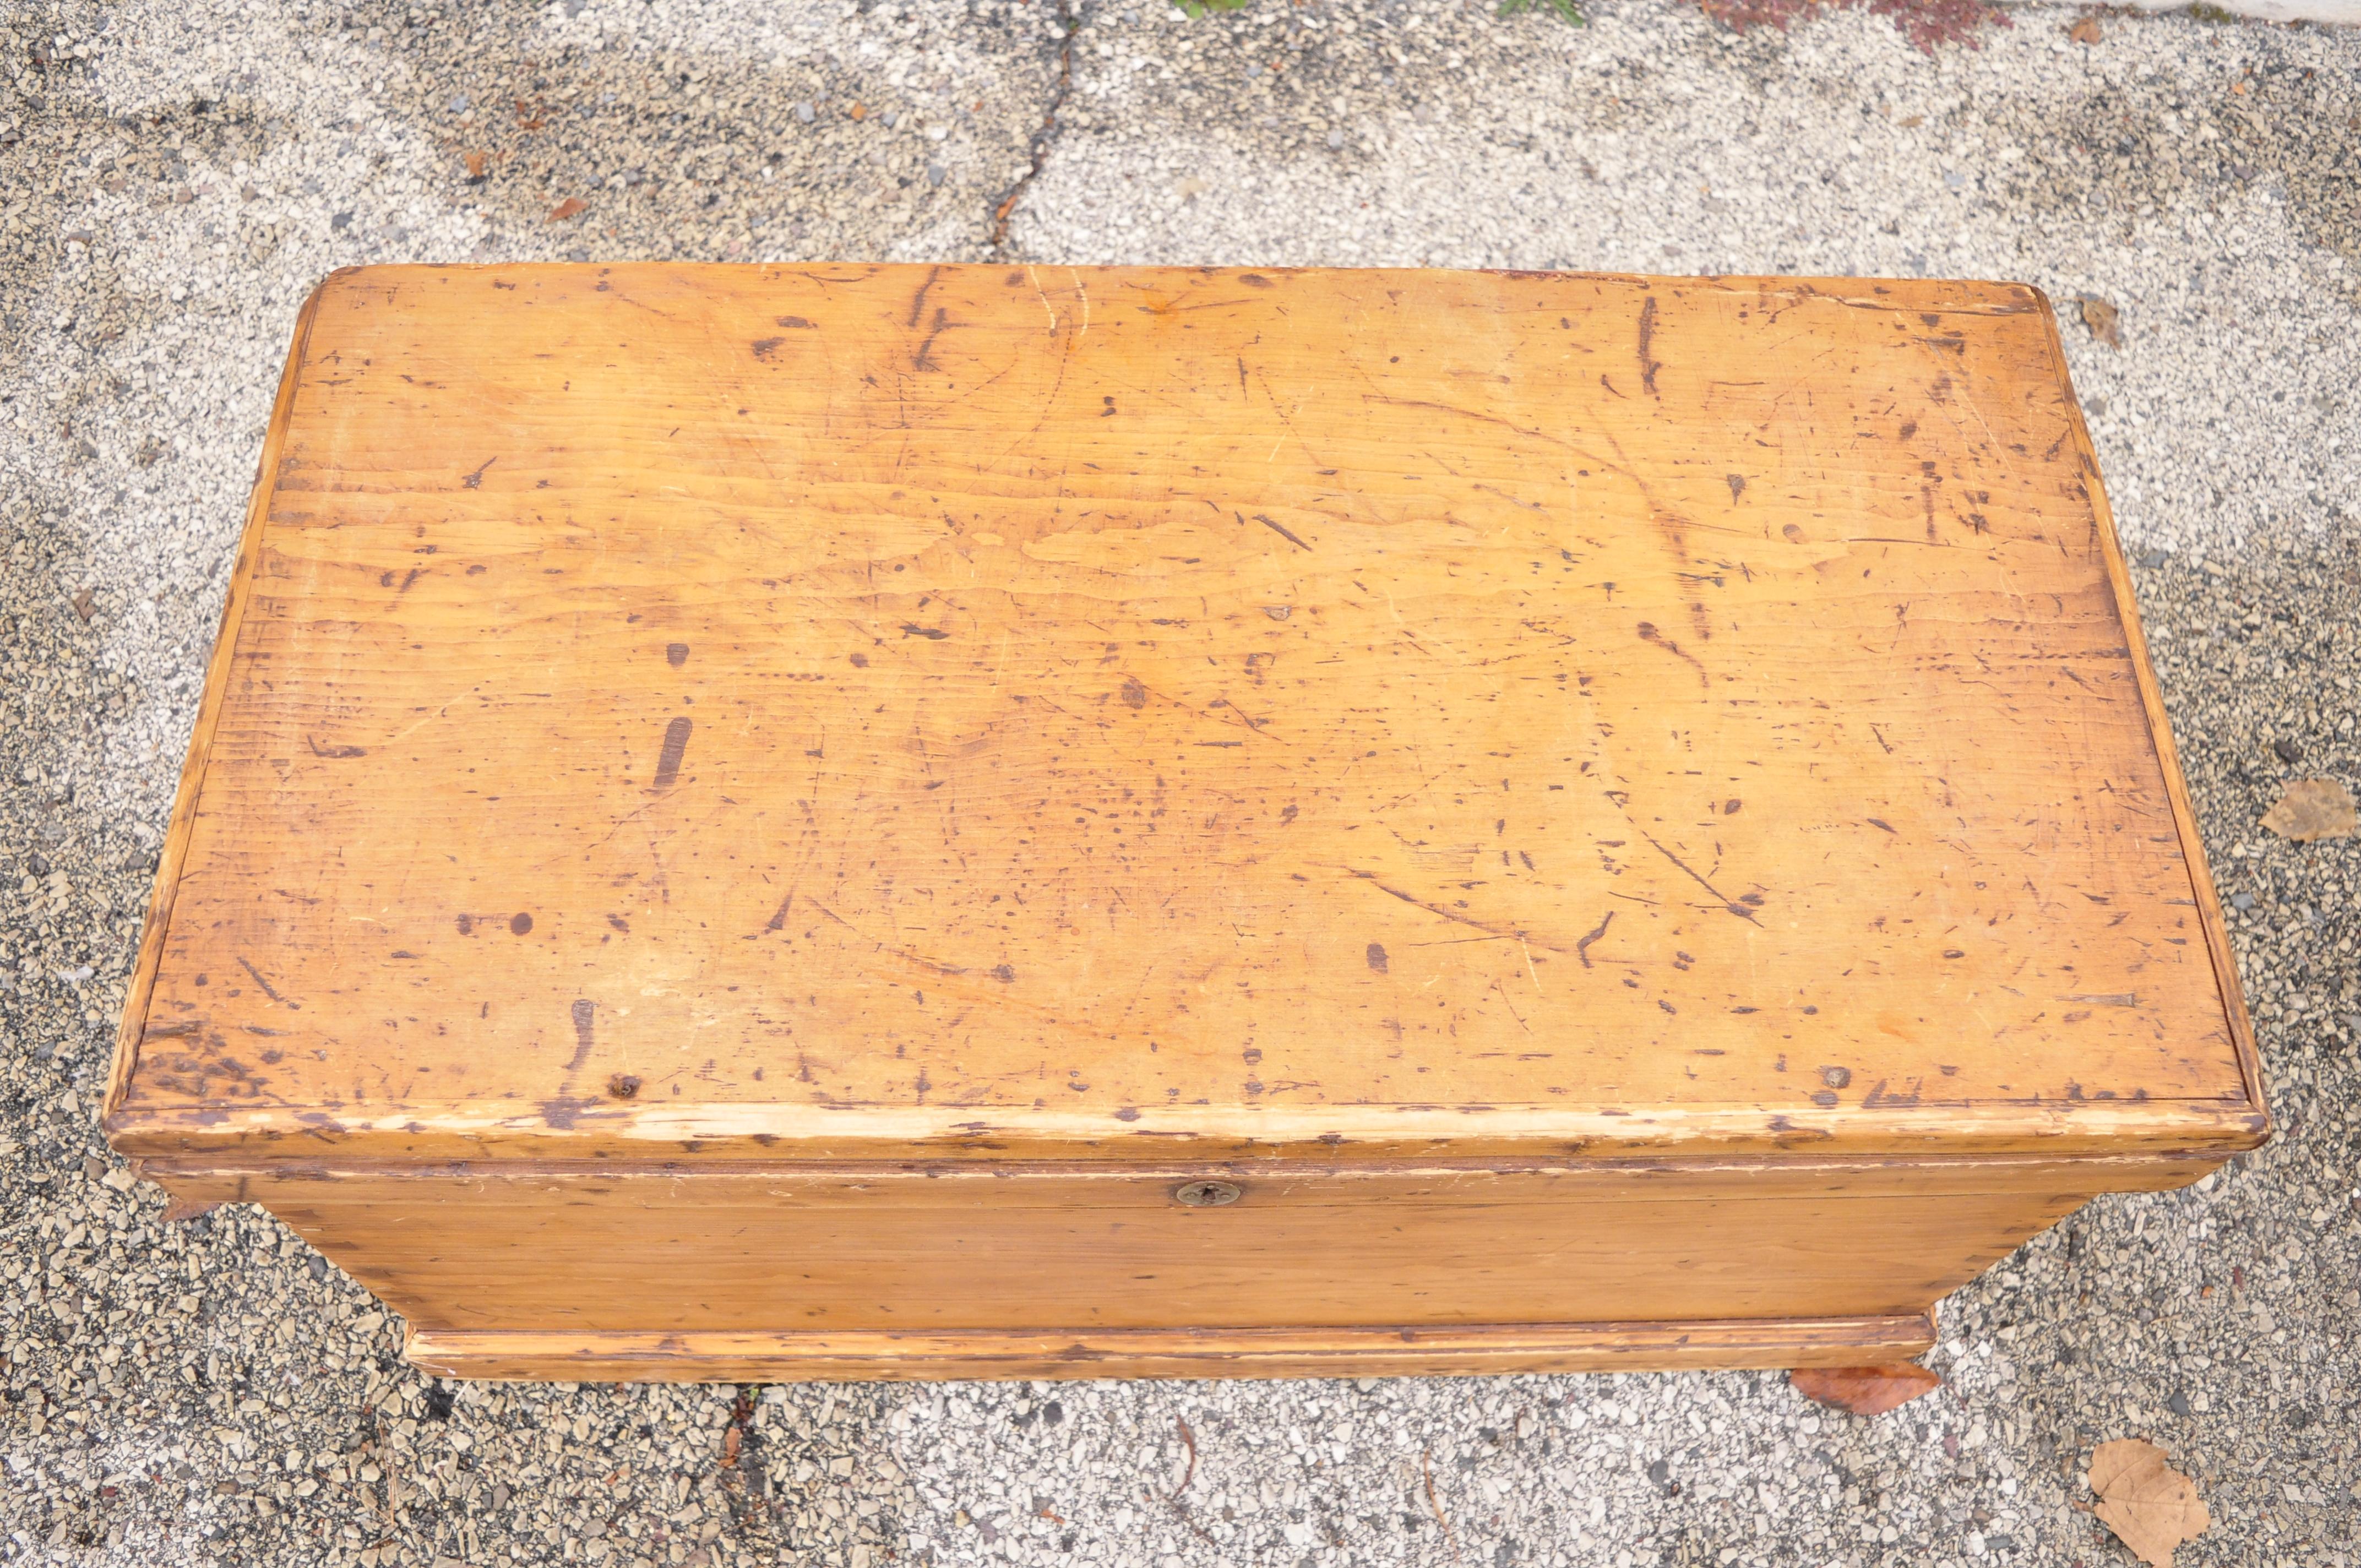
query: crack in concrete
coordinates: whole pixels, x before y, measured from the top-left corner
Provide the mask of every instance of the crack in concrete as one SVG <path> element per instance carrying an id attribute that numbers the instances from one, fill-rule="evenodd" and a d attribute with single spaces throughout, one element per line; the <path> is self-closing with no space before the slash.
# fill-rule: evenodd
<path id="1" fill-rule="evenodd" d="M 1045 165 L 1071 87 L 1074 38 L 1081 24 L 1073 0 L 1058 0 L 1058 16 L 1060 27 L 1057 81 L 1040 127 L 1029 140 L 1029 167 L 1008 190 L 994 211 L 990 248 L 996 253 L 1005 251 L 1011 217 L 1032 183 L 1038 178 Z"/>

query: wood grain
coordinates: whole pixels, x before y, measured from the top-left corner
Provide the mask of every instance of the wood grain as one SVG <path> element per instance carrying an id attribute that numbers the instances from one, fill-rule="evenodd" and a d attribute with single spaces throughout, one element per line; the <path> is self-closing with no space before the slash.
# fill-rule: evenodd
<path id="1" fill-rule="evenodd" d="M 1520 1372 L 1718 1370 L 1850 1365 L 1863 1356 L 1903 1361 L 1932 1348 L 1934 1324 L 1923 1316 L 1809 1321 L 1503 1325 L 1455 1329 L 1093 1331 L 1073 1333 L 878 1332 L 651 1334 L 543 1332 L 415 1331 L 406 1342 L 407 1357 L 432 1374 L 497 1380 L 747 1382 L 821 1380 L 1307 1377 L 1493 1375 Z"/>
<path id="2" fill-rule="evenodd" d="M 2099 1191 L 2173 1186 L 2202 1174 L 2203 1161 L 1675 1162 L 1636 1167 L 1299 1168 L 1292 1161 L 1115 1168 L 1101 1165 L 777 1168 L 756 1173 L 700 1168 L 627 1173 L 494 1162 L 477 1171 L 273 1166 L 165 1178 L 191 1200 L 259 1202 L 422 1328 L 681 1332 L 701 1330 L 1027 1330 L 1388 1325 L 1849 1317 L 1916 1313 Z M 1243 1195 L 1220 1209 L 1185 1207 L 1175 1193 L 1205 1179 L 1232 1182 Z"/>
<path id="3" fill-rule="evenodd" d="M 108 1106 L 119 1105 L 126 1094 L 128 1079 L 137 1061 L 170 915 L 186 860 L 203 775 L 229 680 L 269 510 L 273 477 L 284 446 L 289 420 L 324 287 L 308 297 L 300 311 L 258 465 L 257 479 L 228 579 L 214 655 L 211 661 L 156 870 L 140 948 L 118 1027 L 106 1098 Z"/>
<path id="4" fill-rule="evenodd" d="M 777 1149 L 1126 1158 L 1155 1148 L 1526 1151 L 1586 1146 L 2239 1148 L 2263 1126 L 2102 511 L 2044 304 L 2015 285 L 1675 280 L 1492 274 L 649 268 L 367 269 L 324 286 L 298 371 L 139 1043 L 109 1124 L 128 1149 L 272 1148 L 309 1128 L 434 1154 L 609 1147 L 732 1158 Z"/>

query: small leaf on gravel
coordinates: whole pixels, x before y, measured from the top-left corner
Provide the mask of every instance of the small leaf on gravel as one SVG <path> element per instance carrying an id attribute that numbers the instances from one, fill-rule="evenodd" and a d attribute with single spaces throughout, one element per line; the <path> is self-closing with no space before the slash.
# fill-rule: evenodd
<path id="1" fill-rule="evenodd" d="M 2290 840 L 2309 843 L 2322 839 L 2352 837 L 2356 829 L 2356 800 L 2339 781 L 2317 778 L 2295 781 L 2285 785 L 2279 800 L 2263 816 L 2261 826 Z"/>
<path id="2" fill-rule="evenodd" d="M 555 223 L 574 217 L 587 209 L 587 203 L 577 197 L 569 197 L 552 209 L 545 221 Z"/>
<path id="3" fill-rule="evenodd" d="M 2082 296 L 2079 302 L 2082 321 L 2093 337 L 2112 347 L 2120 348 L 2122 345 L 2119 313 L 2112 303 L 2094 296 Z"/>
<path id="4" fill-rule="evenodd" d="M 93 612 L 94 597 L 89 588 L 85 587 L 76 591 L 71 598 L 71 606 L 83 623 L 89 623 Z"/>
<path id="5" fill-rule="evenodd" d="M 2086 16 L 2076 22 L 2069 30 L 2069 38 L 2074 41 L 2087 45 L 2095 45 L 2103 41 L 2103 31 L 2099 18 L 2095 16 Z"/>
<path id="6" fill-rule="evenodd" d="M 2086 1479 L 2100 1499 L 2096 1515 L 2144 1562 L 2155 1568 L 2171 1568 L 2174 1548 L 2205 1531 L 2210 1522 L 2209 1511 L 2190 1479 L 2169 1468 L 2165 1452 L 2142 1439 L 2118 1440 L 2100 1445 L 2093 1453 Z"/>
<path id="7" fill-rule="evenodd" d="M 1942 1387 L 1939 1376 L 1913 1363 L 1839 1368 L 1798 1368 L 1790 1372 L 1791 1383 L 1798 1392 L 1816 1402 L 1862 1416 L 1872 1416 L 1890 1410 Z"/>

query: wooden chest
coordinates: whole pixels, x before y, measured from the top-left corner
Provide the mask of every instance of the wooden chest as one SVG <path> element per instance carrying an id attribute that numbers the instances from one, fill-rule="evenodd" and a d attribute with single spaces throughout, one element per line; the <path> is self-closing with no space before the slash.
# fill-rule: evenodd
<path id="1" fill-rule="evenodd" d="M 2182 1185 L 2267 1133 L 2250 1033 L 2050 310 L 2020 285 L 1424 272 L 656 266 L 370 269 L 335 275 L 305 308 L 278 404 L 125 1021 L 106 1116 L 114 1143 L 186 1201 L 262 1203 L 406 1316 L 415 1360 L 455 1375 L 573 1378 L 1301 1374 L 1853 1364 L 1921 1351 L 1936 1299 L 2097 1192 Z"/>

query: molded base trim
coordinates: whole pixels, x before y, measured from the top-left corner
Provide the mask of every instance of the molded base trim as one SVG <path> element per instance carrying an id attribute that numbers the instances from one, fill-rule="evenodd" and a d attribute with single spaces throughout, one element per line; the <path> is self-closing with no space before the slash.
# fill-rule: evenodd
<path id="1" fill-rule="evenodd" d="M 1862 1318 L 1377 1328 L 891 1331 L 658 1332 L 412 1329 L 405 1353 L 422 1369 L 447 1376 L 507 1380 L 736 1382 L 994 1379 L 1316 1377 L 1480 1375 L 1505 1373 L 1763 1369 L 1865 1365 L 1913 1360 L 1933 1346 L 1935 1330 L 1929 1315 Z"/>

